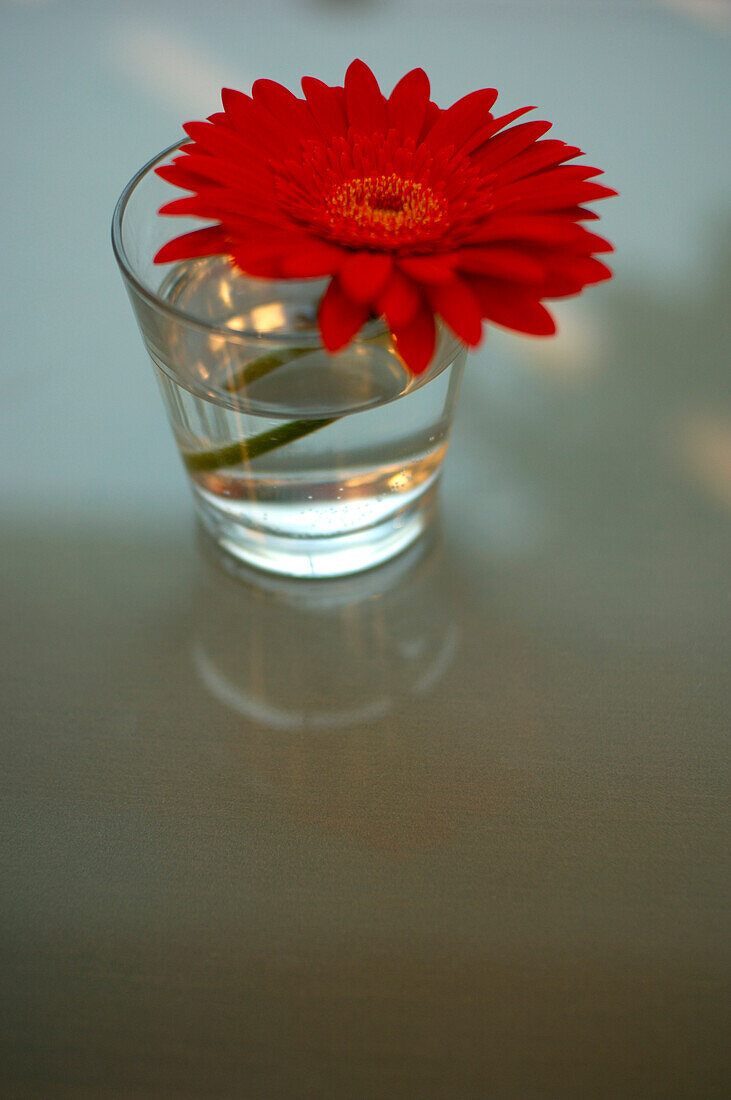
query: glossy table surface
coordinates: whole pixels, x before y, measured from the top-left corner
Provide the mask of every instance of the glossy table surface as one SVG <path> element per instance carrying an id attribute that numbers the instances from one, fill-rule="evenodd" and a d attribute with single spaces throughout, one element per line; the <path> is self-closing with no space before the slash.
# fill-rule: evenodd
<path id="1" fill-rule="evenodd" d="M 130 2 L 17 2 L 0 9 L 4 242 L 0 571 L 2 745 L 0 1094 L 4 1097 L 703 1097 L 728 1096 L 728 587 L 731 436 L 728 286 L 731 269 L 727 7 L 710 2 L 510 3 L 414 1 Z M 335 83 L 356 53 L 390 86 L 409 67 L 423 63 L 443 104 L 480 85 L 499 86 L 504 109 L 537 101 L 560 137 L 579 143 L 622 196 L 604 204 L 602 230 L 616 243 L 615 280 L 557 309 L 562 332 L 553 342 L 526 340 L 493 330 L 468 365 L 442 488 L 441 523 L 429 541 L 383 568 L 350 580 L 304 584 L 228 573 L 196 532 L 187 488 L 108 242 L 109 215 L 122 185 L 144 161 L 175 139 L 181 122 L 216 110 L 218 89 L 268 75 L 292 86 L 304 71 Z"/>

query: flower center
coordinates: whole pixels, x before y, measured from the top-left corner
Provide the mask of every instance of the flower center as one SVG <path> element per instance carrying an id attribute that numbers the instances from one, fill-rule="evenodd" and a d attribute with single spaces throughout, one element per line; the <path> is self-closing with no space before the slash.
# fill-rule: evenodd
<path id="1" fill-rule="evenodd" d="M 405 178 L 393 173 L 352 178 L 339 184 L 331 191 L 326 200 L 326 210 L 330 227 L 337 232 L 351 233 L 356 229 L 360 238 L 384 244 L 390 241 L 395 244 L 429 235 L 429 230 L 444 221 L 448 205 L 443 196 L 427 185 L 409 178 Z"/>

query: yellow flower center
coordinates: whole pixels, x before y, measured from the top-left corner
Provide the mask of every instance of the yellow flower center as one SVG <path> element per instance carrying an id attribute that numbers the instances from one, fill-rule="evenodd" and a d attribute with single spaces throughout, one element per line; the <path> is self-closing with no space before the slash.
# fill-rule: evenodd
<path id="1" fill-rule="evenodd" d="M 379 238 L 401 238 L 431 227 L 444 220 L 447 204 L 443 196 L 421 183 L 392 173 L 352 178 L 335 187 L 327 198 L 327 212 L 331 227 L 340 228 L 346 223 Z"/>

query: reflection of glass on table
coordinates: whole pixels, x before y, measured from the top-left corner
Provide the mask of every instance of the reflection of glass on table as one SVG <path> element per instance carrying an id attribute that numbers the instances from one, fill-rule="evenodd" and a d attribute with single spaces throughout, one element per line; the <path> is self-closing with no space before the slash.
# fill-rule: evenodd
<path id="1" fill-rule="evenodd" d="M 356 578 L 306 583 L 266 577 L 233 563 L 236 580 L 207 564 L 195 619 L 194 662 L 201 680 L 216 699 L 241 715 L 276 730 L 323 730 L 353 726 L 389 715 L 400 702 L 435 685 L 447 670 L 457 650 L 459 634 L 437 583 L 440 550 L 433 540 L 418 545 L 387 565 Z"/>

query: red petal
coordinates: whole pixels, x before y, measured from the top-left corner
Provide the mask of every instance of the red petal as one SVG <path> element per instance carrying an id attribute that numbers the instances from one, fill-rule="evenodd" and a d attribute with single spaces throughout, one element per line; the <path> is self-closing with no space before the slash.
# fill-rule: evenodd
<path id="1" fill-rule="evenodd" d="M 356 303 L 367 305 L 375 301 L 385 286 L 392 269 L 392 260 L 389 254 L 371 252 L 356 252 L 346 258 L 339 271 L 340 282 L 345 293 Z"/>
<path id="2" fill-rule="evenodd" d="M 547 185 L 541 193 L 535 193 L 519 199 L 506 201 L 506 208 L 515 213 L 525 212 L 526 213 L 559 210 L 568 206 L 615 196 L 617 192 L 610 188 L 590 182 L 570 182 L 554 188 Z M 503 203 L 503 192 L 496 192 L 496 203 Z"/>
<path id="3" fill-rule="evenodd" d="M 237 245 L 245 246 L 250 243 L 257 246 L 274 242 L 283 244 L 292 249 L 301 248 L 308 238 L 301 229 L 295 226 L 288 226 L 284 224 L 276 225 L 244 217 L 232 216 L 226 219 L 226 228 Z"/>
<path id="4" fill-rule="evenodd" d="M 221 98 L 224 112 L 230 118 L 238 116 L 241 109 L 243 101 L 251 102 L 251 98 L 241 91 L 229 88 L 223 88 L 221 92 Z"/>
<path id="5" fill-rule="evenodd" d="M 472 282 L 472 286 L 479 300 L 483 316 L 493 322 L 509 329 L 533 335 L 552 335 L 555 331 L 555 322 L 543 305 L 529 292 L 510 284 L 488 278 L 476 277 Z"/>
<path id="6" fill-rule="evenodd" d="M 347 120 L 345 109 L 344 93 L 342 88 L 328 86 L 318 79 L 310 77 L 304 77 L 301 82 L 303 91 L 312 114 L 322 133 L 328 137 L 337 135 L 344 136 L 347 131 Z"/>
<path id="7" fill-rule="evenodd" d="M 223 89 L 221 94 L 225 111 L 231 123 L 231 129 L 217 128 L 220 134 L 233 136 L 250 148 L 259 159 L 264 153 L 279 160 L 284 156 L 291 156 L 299 153 L 299 142 L 293 129 L 288 125 L 281 122 L 259 102 L 255 102 L 252 98 L 232 89 Z"/>
<path id="8" fill-rule="evenodd" d="M 566 253 L 559 253 L 545 257 L 546 277 L 539 290 L 540 297 L 555 298 L 579 294 L 586 286 L 604 281 L 612 277 L 612 272 L 604 263 L 592 257 L 571 255 Z"/>
<path id="9" fill-rule="evenodd" d="M 257 79 L 252 86 L 252 98 L 284 125 L 296 131 L 298 137 L 310 138 L 318 136 L 318 131 L 305 102 L 296 97 L 291 91 L 275 81 L 267 79 Z"/>
<path id="10" fill-rule="evenodd" d="M 230 194 L 236 191 L 240 192 L 240 205 L 245 208 L 250 207 L 252 198 L 259 204 L 262 200 L 270 207 L 274 199 L 271 170 L 267 164 L 258 163 L 254 172 L 248 158 L 225 159 L 220 157 L 192 154 L 187 160 L 190 167 L 190 174 L 183 183 L 180 176 L 178 185 L 201 192 L 205 189 L 222 185 L 222 189 Z M 194 178 L 198 180 L 197 186 L 191 187 Z M 178 169 L 180 173 L 189 169 Z"/>
<path id="11" fill-rule="evenodd" d="M 493 89 L 480 89 L 463 97 L 441 114 L 426 138 L 427 144 L 433 149 L 449 145 L 458 150 L 471 138 L 475 131 L 491 119 L 490 110 L 497 97 L 497 91 Z"/>
<path id="12" fill-rule="evenodd" d="M 581 256 L 587 256 L 595 252 L 599 253 L 614 252 L 613 246 L 603 238 L 588 231 L 580 224 L 568 222 L 562 234 L 556 233 L 552 241 L 541 242 L 536 238 L 532 241 L 527 241 L 524 246 L 535 256 L 540 260 L 543 255 L 552 255 L 551 247 L 557 247 L 564 252 Z"/>
<path id="13" fill-rule="evenodd" d="M 207 217 L 216 216 L 202 212 L 201 198 L 197 195 L 191 195 L 168 202 L 158 209 L 159 215 L 174 216 L 200 216 Z"/>
<path id="14" fill-rule="evenodd" d="M 189 142 L 182 146 L 181 154 L 185 156 L 193 152 L 198 152 L 203 149 L 214 154 L 219 154 L 236 156 L 241 146 L 241 135 L 229 125 L 222 125 L 214 124 L 208 121 L 191 121 L 183 124 L 183 129 L 194 144 Z"/>
<path id="15" fill-rule="evenodd" d="M 531 121 L 506 130 L 489 140 L 476 152 L 472 156 L 472 162 L 484 173 L 488 172 L 511 159 L 536 141 L 551 128 L 551 124 L 544 121 Z"/>
<path id="16" fill-rule="evenodd" d="M 527 106 L 512 111 L 491 121 L 483 138 L 485 142 L 509 125 L 514 121 L 529 112 L 536 109 L 535 106 Z M 479 146 L 475 145 L 473 149 L 477 150 Z"/>
<path id="17" fill-rule="evenodd" d="M 431 285 L 440 285 L 448 283 L 454 279 L 454 272 L 450 264 L 436 256 L 398 258 L 397 263 L 401 270 L 410 278 L 419 283 Z"/>
<path id="18" fill-rule="evenodd" d="M 282 277 L 282 256 L 286 251 L 286 246 L 275 242 L 258 246 L 247 244 L 241 247 L 235 246 L 232 252 L 232 257 L 236 266 L 243 274 L 260 278 L 276 279 Z"/>
<path id="19" fill-rule="evenodd" d="M 310 238 L 298 246 L 292 247 L 282 259 L 282 272 L 284 276 L 294 278 L 310 278 L 331 275 L 337 272 L 342 263 L 344 255 L 343 251 L 335 246 Z"/>
<path id="20" fill-rule="evenodd" d="M 228 253 L 229 249 L 226 236 L 221 226 L 208 226 L 183 235 L 168 242 L 157 252 L 154 258 L 154 263 L 165 263 L 204 256 Z"/>
<path id="21" fill-rule="evenodd" d="M 192 122 L 183 123 L 183 129 L 192 140 L 193 144 L 185 145 L 185 163 L 192 154 L 210 154 L 205 159 L 221 158 L 236 163 L 241 156 L 243 147 L 240 138 L 236 132 L 231 129 L 215 126 L 207 122 Z"/>
<path id="22" fill-rule="evenodd" d="M 582 251 L 602 253 L 610 253 L 614 252 L 614 247 L 608 240 L 586 230 L 583 230 L 583 238 Z"/>
<path id="23" fill-rule="evenodd" d="M 575 256 L 557 255 L 553 262 L 557 273 L 581 283 L 581 286 L 589 285 L 607 280 L 613 276 L 611 270 L 599 260 L 589 256 Z"/>
<path id="24" fill-rule="evenodd" d="M 567 218 L 558 216 L 554 213 L 545 215 L 513 214 L 511 209 L 509 213 L 495 217 L 476 229 L 474 233 L 474 243 L 495 241 L 518 240 L 543 244 L 562 244 L 583 239 L 584 229 Z"/>
<path id="25" fill-rule="evenodd" d="M 581 281 L 560 273 L 554 273 L 547 277 L 540 289 L 540 294 L 541 298 L 550 299 L 559 299 L 574 296 L 581 292 L 583 285 Z"/>
<path id="26" fill-rule="evenodd" d="M 176 163 L 172 163 L 155 169 L 155 173 L 164 180 L 174 185 L 190 191 L 198 191 L 201 187 L 209 183 L 208 178 L 197 173 L 188 171 L 180 166 Z"/>
<path id="27" fill-rule="evenodd" d="M 405 277 L 398 269 L 394 268 L 388 283 L 377 304 L 378 311 L 385 317 L 391 331 L 406 327 L 412 322 L 422 302 L 421 296 L 412 282 Z"/>
<path id="28" fill-rule="evenodd" d="M 575 206 L 560 209 L 552 212 L 552 216 L 559 216 L 569 218 L 575 221 L 599 220 L 599 216 L 595 211 L 579 206 Z"/>
<path id="29" fill-rule="evenodd" d="M 248 218 L 261 222 L 279 225 L 285 223 L 286 219 L 279 207 L 272 202 L 271 189 L 268 195 L 262 187 L 254 188 L 250 191 L 240 185 L 222 185 L 215 182 L 199 189 L 198 194 L 189 198 L 198 204 L 198 214 L 222 221 L 230 219 Z"/>
<path id="30" fill-rule="evenodd" d="M 460 271 L 493 276 L 527 283 L 540 282 L 544 276 L 544 269 L 540 263 L 529 256 L 510 248 L 490 247 L 478 247 L 461 249 L 454 257 L 455 267 Z"/>
<path id="31" fill-rule="evenodd" d="M 318 317 L 320 330 L 325 347 L 332 352 L 338 351 L 347 344 L 358 332 L 370 315 L 369 308 L 353 302 L 344 292 L 337 279 L 333 278 L 321 300 Z"/>
<path id="32" fill-rule="evenodd" d="M 478 346 L 482 337 L 482 315 L 479 301 L 465 281 L 456 280 L 451 285 L 429 288 L 426 292 L 428 300 L 434 309 L 457 336 L 470 346 Z"/>
<path id="33" fill-rule="evenodd" d="M 426 108 L 422 130 L 418 141 L 423 141 L 434 125 L 442 113 L 442 110 L 438 107 L 436 103 L 430 100 Z"/>
<path id="34" fill-rule="evenodd" d="M 363 61 L 356 59 L 349 66 L 345 76 L 345 92 L 346 108 L 349 125 L 365 135 L 376 132 L 385 133 L 388 127 L 388 118 L 385 98 L 382 94 L 374 74 Z"/>
<path id="35" fill-rule="evenodd" d="M 570 179 L 575 179 L 584 180 L 604 174 L 604 170 L 589 166 L 583 165 L 574 165 L 562 164 L 557 166 L 554 173 L 555 177 L 563 180 Z"/>
<path id="36" fill-rule="evenodd" d="M 430 94 L 429 80 L 424 70 L 417 68 L 407 73 L 395 86 L 388 100 L 388 125 L 397 129 L 402 139 L 412 138 L 416 141 L 423 125 Z"/>
<path id="37" fill-rule="evenodd" d="M 583 154 L 577 146 L 570 146 L 557 139 L 547 139 L 538 142 L 500 168 L 496 173 L 495 184 L 500 186 L 521 178 L 525 178 L 573 158 Z"/>
<path id="38" fill-rule="evenodd" d="M 502 170 L 496 174 L 493 187 L 499 194 L 499 203 L 536 195 L 587 180 L 591 176 L 601 174 L 601 170 L 581 165 L 547 165 L 528 174 L 521 174 L 519 178 L 506 180 L 505 176 L 509 174 L 512 161 L 506 168 L 506 173 Z M 532 148 L 526 152 L 531 154 Z"/>
<path id="39" fill-rule="evenodd" d="M 424 307 L 416 316 L 410 324 L 393 332 L 394 342 L 399 355 L 409 370 L 414 374 L 422 374 L 429 366 L 433 355 L 436 342 L 436 331 L 433 314 L 428 308 Z"/>

